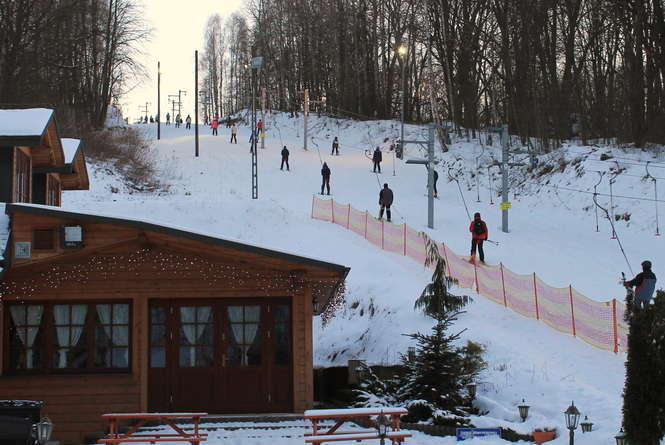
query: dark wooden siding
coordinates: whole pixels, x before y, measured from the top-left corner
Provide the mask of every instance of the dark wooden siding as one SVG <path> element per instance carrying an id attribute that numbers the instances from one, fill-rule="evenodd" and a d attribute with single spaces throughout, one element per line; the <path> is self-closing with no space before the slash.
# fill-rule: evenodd
<path id="1" fill-rule="evenodd" d="M 12 190 L 11 191 L 13 181 L 12 176 L 13 171 L 12 166 L 13 165 L 12 160 L 13 147 L 0 147 L 0 202 L 11 202 Z"/>

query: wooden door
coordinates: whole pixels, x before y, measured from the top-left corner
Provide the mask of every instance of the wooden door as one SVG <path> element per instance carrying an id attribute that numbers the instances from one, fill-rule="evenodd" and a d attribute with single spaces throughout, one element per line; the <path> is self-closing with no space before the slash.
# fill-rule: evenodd
<path id="1" fill-rule="evenodd" d="M 292 347 L 291 306 L 288 300 L 245 299 L 233 300 L 153 301 L 150 306 L 149 409 L 155 411 L 205 411 L 210 413 L 281 412 L 291 411 L 293 406 L 292 381 Z"/>

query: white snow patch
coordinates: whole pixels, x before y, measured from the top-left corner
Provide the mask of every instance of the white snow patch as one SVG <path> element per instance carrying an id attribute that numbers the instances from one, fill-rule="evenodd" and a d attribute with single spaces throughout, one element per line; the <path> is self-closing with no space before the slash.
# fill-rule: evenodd
<path id="1" fill-rule="evenodd" d="M 22 109 L 0 110 L 0 136 L 41 136 L 43 133 L 54 111 L 52 109 L 36 108 L 31 109 Z"/>
<path id="2" fill-rule="evenodd" d="M 65 158 L 65 164 L 70 164 L 72 163 L 82 141 L 78 139 L 66 138 L 62 138 L 61 141 Z"/>

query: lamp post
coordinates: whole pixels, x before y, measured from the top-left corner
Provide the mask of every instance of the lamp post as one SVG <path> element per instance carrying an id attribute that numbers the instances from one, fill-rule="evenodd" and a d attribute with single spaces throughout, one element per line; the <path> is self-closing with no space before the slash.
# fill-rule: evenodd
<path id="1" fill-rule="evenodd" d="M 398 48 L 398 52 L 402 65 L 401 75 L 402 79 L 402 87 L 401 110 L 401 127 L 400 146 L 400 150 L 403 157 L 404 143 L 404 132 L 405 110 L 406 83 L 405 75 L 406 57 L 408 51 L 406 45 L 400 45 Z"/>
<path id="2" fill-rule="evenodd" d="M 579 410 L 575 406 L 573 401 L 564 413 L 565 415 L 566 425 L 570 432 L 569 435 L 569 444 L 574 445 L 574 431 L 577 427 L 579 421 L 580 415 Z"/>
<path id="3" fill-rule="evenodd" d="M 580 427 L 581 427 L 583 433 L 590 432 L 592 431 L 593 423 L 588 421 L 588 416 L 585 415 L 584 421 L 580 423 Z"/>
<path id="4" fill-rule="evenodd" d="M 44 417 L 37 423 L 33 425 L 33 433 L 37 442 L 42 445 L 49 441 L 52 433 L 53 428 L 53 424 L 48 417 Z"/>
<path id="5" fill-rule="evenodd" d="M 519 405 L 518 404 L 519 414 L 523 422 L 528 418 L 528 414 L 530 406 L 526 404 L 524 399 L 522 399 L 522 403 L 523 404 Z"/>
<path id="6" fill-rule="evenodd" d="M 390 424 L 390 421 L 382 412 L 377 419 L 376 423 L 379 436 L 380 440 L 380 445 L 385 445 L 385 439 L 387 435 Z"/>
<path id="7" fill-rule="evenodd" d="M 616 444 L 617 445 L 628 445 L 628 442 L 625 434 L 622 428 L 621 428 L 619 433 L 615 436 Z"/>

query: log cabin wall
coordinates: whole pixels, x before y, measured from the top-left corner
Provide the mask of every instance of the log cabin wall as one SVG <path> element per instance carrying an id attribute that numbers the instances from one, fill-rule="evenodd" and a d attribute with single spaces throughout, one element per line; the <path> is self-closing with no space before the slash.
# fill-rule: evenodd
<path id="1" fill-rule="evenodd" d="M 277 258 L 257 258 L 257 255 L 155 232 L 111 224 L 91 223 L 32 214 L 14 213 L 12 221 L 12 242 L 35 241 L 35 230 L 53 229 L 58 238 L 60 225 L 77 223 L 83 225 L 85 245 L 83 249 L 63 249 L 57 240 L 51 250 L 33 250 L 30 259 L 13 258 L 13 265 L 4 278 L 6 283 L 34 283 L 32 290 L 26 291 L 26 287 L 16 286 L 2 297 L 4 301 L 47 302 L 104 301 L 123 300 L 132 302 L 131 359 L 131 372 L 124 375 L 36 375 L 30 376 L 0 375 L 0 395 L 4 398 L 40 399 L 46 402 L 44 412 L 51 417 L 56 426 L 54 437 L 64 443 L 82 441 L 84 433 L 103 432 L 106 426 L 100 419 L 102 413 L 144 411 L 148 410 L 149 304 L 150 299 L 221 299 L 291 297 L 293 410 L 299 413 L 313 406 L 313 379 L 312 290 L 308 271 Z M 0 320 L 0 344 L 3 348 L 0 370 L 7 370 L 8 334 L 1 324 L 9 319 L 6 314 Z M 289 279 L 271 278 L 277 269 L 289 273 Z M 252 277 L 264 273 L 266 278 L 253 281 Z"/>

